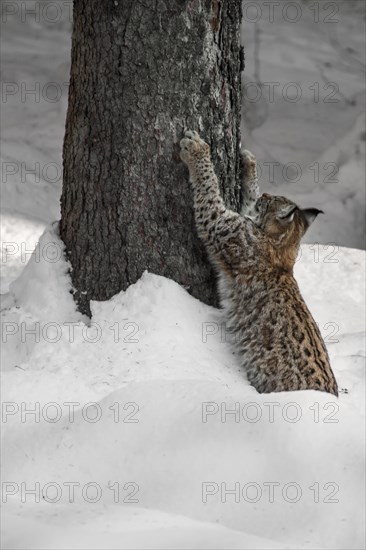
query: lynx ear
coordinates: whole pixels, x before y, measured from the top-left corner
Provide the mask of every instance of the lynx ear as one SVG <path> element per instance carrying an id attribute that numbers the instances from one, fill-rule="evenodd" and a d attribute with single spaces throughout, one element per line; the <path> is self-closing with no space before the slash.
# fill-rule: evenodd
<path id="1" fill-rule="evenodd" d="M 321 210 L 314 208 L 310 208 L 306 209 L 303 209 L 302 212 L 307 222 L 308 226 L 310 226 L 317 216 L 319 213 L 323 214 L 325 213 Z"/>
<path id="2" fill-rule="evenodd" d="M 296 205 L 292 204 L 290 204 L 283 208 L 282 208 L 278 214 L 277 219 L 283 224 L 288 224 L 292 222 L 293 221 L 296 210 L 298 209 Z"/>

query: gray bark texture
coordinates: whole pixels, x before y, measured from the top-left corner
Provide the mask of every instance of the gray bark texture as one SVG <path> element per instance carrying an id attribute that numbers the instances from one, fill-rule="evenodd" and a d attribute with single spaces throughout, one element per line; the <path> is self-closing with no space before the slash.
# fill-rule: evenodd
<path id="1" fill-rule="evenodd" d="M 214 162 L 226 204 L 236 211 L 240 210 L 240 123 L 241 101 L 240 72 L 244 63 L 240 43 L 241 0 L 74 0 L 74 22 L 72 38 L 72 59 L 68 109 L 63 154 L 64 167 L 60 231 L 72 267 L 71 274 L 80 311 L 90 315 L 89 300 L 105 300 L 137 281 L 145 270 L 174 279 L 194 296 L 211 305 L 217 305 L 214 274 L 195 231 L 188 171 L 179 158 L 179 142 L 186 128 L 197 130 L 212 147 Z"/>

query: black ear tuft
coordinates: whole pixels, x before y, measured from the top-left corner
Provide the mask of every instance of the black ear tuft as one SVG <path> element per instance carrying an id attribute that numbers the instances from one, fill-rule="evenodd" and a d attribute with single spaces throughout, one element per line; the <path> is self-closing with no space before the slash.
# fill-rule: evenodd
<path id="1" fill-rule="evenodd" d="M 302 212 L 308 224 L 309 227 L 313 221 L 314 221 L 318 214 L 324 214 L 324 212 L 323 211 L 316 208 L 310 208 L 306 209 L 302 209 Z"/>

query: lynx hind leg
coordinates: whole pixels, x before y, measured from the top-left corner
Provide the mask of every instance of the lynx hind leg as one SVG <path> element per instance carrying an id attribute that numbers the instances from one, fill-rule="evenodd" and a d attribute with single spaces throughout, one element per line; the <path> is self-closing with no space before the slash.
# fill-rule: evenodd
<path id="1" fill-rule="evenodd" d="M 243 199 L 241 213 L 242 216 L 251 216 L 254 214 L 253 210 L 256 202 L 260 195 L 258 180 L 256 157 L 248 150 L 243 150 L 241 154 L 242 168 L 243 177 L 242 182 L 242 197 Z"/>

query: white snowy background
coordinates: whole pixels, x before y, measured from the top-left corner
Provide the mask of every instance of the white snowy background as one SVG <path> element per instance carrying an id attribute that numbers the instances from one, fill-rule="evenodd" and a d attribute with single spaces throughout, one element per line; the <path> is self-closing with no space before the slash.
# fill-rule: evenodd
<path id="1" fill-rule="evenodd" d="M 304 206 L 321 207 L 326 213 L 314 223 L 296 265 L 296 275 L 304 296 L 324 336 L 341 392 L 339 398 L 313 391 L 259 395 L 248 384 L 228 341 L 221 313 L 198 302 L 173 282 L 147 272 L 138 283 L 106 302 L 92 304 L 93 318 L 89 326 L 75 309 L 57 230 L 61 181 L 61 161 L 70 56 L 71 2 L 3 2 L 2 7 L 2 312 L 2 542 L 5 549 L 200 548 L 364 549 L 365 349 L 364 161 L 365 157 L 364 98 L 364 44 L 365 14 L 363 2 L 296 2 L 283 13 L 284 1 L 271 12 L 265 2 L 244 2 L 243 41 L 246 52 L 246 69 L 244 75 L 243 144 L 258 156 L 263 190 L 290 196 Z"/>

